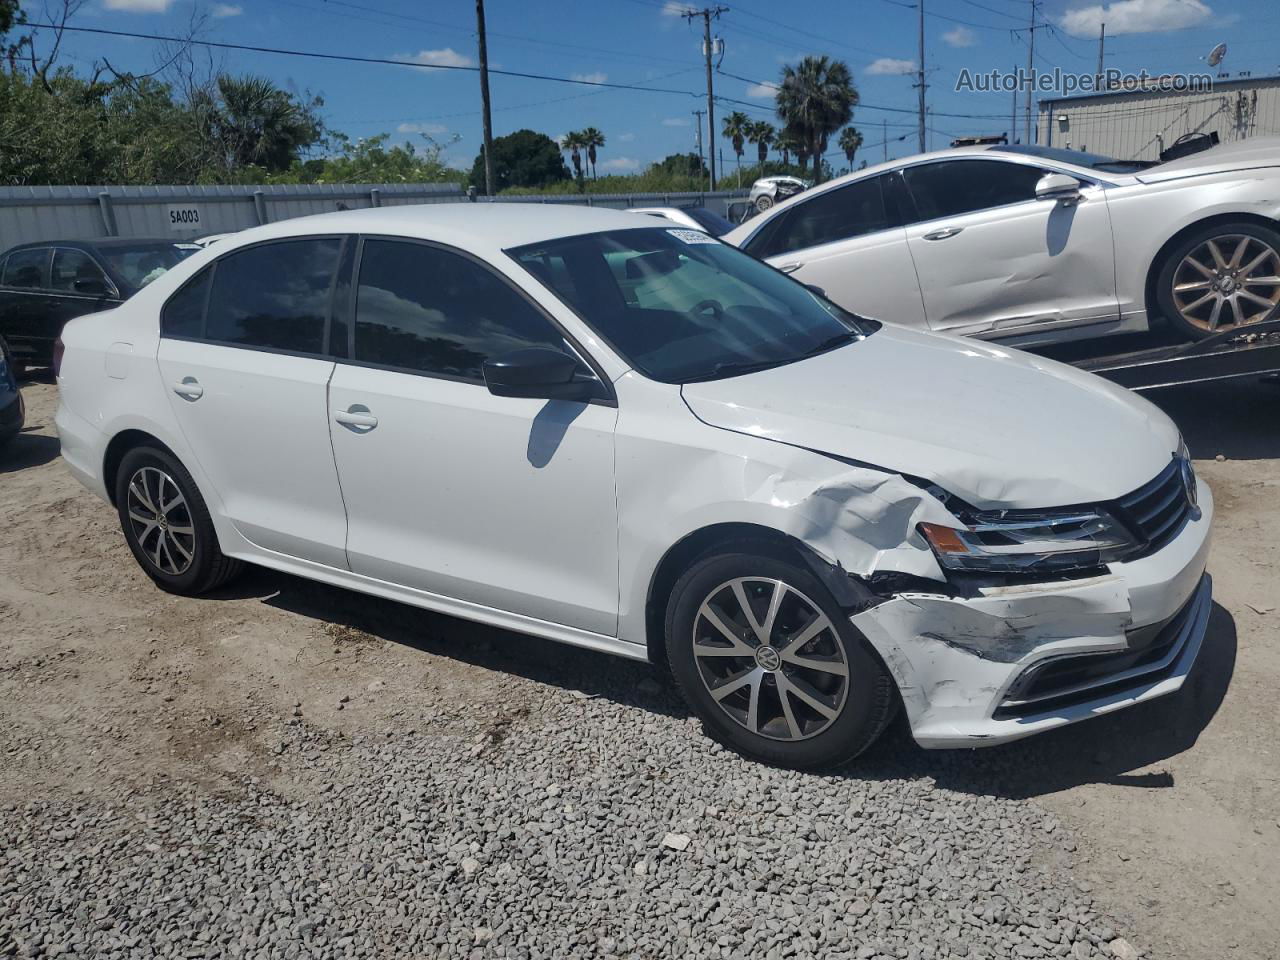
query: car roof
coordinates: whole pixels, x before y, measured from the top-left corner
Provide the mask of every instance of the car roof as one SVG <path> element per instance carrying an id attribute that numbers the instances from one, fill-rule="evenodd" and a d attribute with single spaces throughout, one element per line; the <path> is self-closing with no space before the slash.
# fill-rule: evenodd
<path id="1" fill-rule="evenodd" d="M 478 252 L 493 253 L 500 250 L 572 236 L 621 229 L 637 229 L 637 216 L 627 211 L 557 203 L 463 202 L 406 205 L 343 211 L 292 219 L 245 230 L 207 248 L 218 253 L 253 242 L 287 237 L 341 233 L 379 234 L 429 240 Z"/>
<path id="2" fill-rule="evenodd" d="M 159 244 L 177 244 L 185 241 L 177 238 L 155 237 L 108 237 L 104 238 L 78 239 L 57 239 L 28 242 L 16 245 L 5 252 L 36 248 L 55 247 L 86 248 L 108 248 L 150 243 Z"/>

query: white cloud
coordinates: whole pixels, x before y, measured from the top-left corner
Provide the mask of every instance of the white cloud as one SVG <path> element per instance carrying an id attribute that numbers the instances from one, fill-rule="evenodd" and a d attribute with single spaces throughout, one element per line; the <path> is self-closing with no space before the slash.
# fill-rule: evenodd
<path id="1" fill-rule="evenodd" d="M 423 124 L 408 122 L 398 124 L 397 132 L 404 134 L 421 133 L 419 134 L 436 135 L 448 132 L 448 127 L 437 124 Z"/>
<path id="2" fill-rule="evenodd" d="M 942 38 L 947 45 L 956 48 L 965 48 L 975 46 L 977 42 L 976 34 L 970 29 L 962 25 L 958 25 L 942 34 Z"/>
<path id="3" fill-rule="evenodd" d="M 598 166 L 606 170 L 624 172 L 637 170 L 640 165 L 637 160 L 627 157 L 612 157 L 600 163 Z"/>
<path id="4" fill-rule="evenodd" d="M 107 9 L 137 13 L 165 13 L 174 0 L 104 0 L 104 5 Z"/>
<path id="5" fill-rule="evenodd" d="M 672 118 L 666 118 L 661 121 L 662 125 L 668 127 L 687 127 L 691 126 L 691 122 L 688 118 L 674 117 Z"/>
<path id="6" fill-rule="evenodd" d="M 243 13 L 243 8 L 239 5 L 224 3 L 217 3 L 211 8 L 211 16 L 218 19 L 238 16 Z"/>
<path id="7" fill-rule="evenodd" d="M 571 79 L 579 81 L 591 83 L 603 83 L 607 81 L 608 77 L 606 73 L 597 71 L 590 73 L 573 73 Z"/>
<path id="8" fill-rule="evenodd" d="M 451 48 L 444 48 L 435 50 L 422 50 L 415 54 L 402 54 L 396 55 L 395 59 L 426 66 L 455 67 L 469 67 L 474 65 L 472 59 L 455 51 Z"/>
<path id="9" fill-rule="evenodd" d="M 614 137 L 614 140 L 618 142 L 633 142 L 636 138 L 636 134 L 633 132 L 625 132 L 627 133 L 620 134 Z"/>
<path id="10" fill-rule="evenodd" d="M 879 58 L 866 67 L 865 72 L 869 75 L 899 76 L 914 73 L 917 68 L 914 60 L 887 58 Z"/>
<path id="11" fill-rule="evenodd" d="M 693 9 L 689 3 L 678 2 L 678 0 L 666 0 L 661 11 L 663 16 L 678 17 L 682 17 Z"/>
<path id="12" fill-rule="evenodd" d="M 1059 20 L 1059 24 L 1071 35 L 1082 38 L 1093 38 L 1098 36 L 1101 24 L 1105 22 L 1108 35 L 1113 35 L 1171 31 L 1204 24 L 1213 17 L 1213 10 L 1201 0 L 1119 0 L 1107 5 L 1097 5 L 1068 9 Z"/>
<path id="13" fill-rule="evenodd" d="M 773 99 L 776 95 L 778 91 L 778 86 L 772 83 L 764 82 L 749 85 L 746 90 L 746 95 L 751 98 L 764 99 Z"/>

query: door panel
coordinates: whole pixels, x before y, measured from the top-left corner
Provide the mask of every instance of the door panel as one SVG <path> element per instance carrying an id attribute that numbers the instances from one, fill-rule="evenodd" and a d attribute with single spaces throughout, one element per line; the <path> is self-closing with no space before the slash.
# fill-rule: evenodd
<path id="1" fill-rule="evenodd" d="M 495 397 L 479 384 L 339 363 L 330 388 L 329 427 L 349 518 L 347 549 L 352 571 L 425 591 L 612 636 L 617 624 L 617 517 L 613 467 L 613 436 L 618 410 L 602 405 Z"/>
<path id="2" fill-rule="evenodd" d="M 924 165 L 904 172 L 924 219 L 905 228 L 919 279 L 929 328 L 955 333 L 996 336 L 1049 326 L 1068 326 L 1113 320 L 1118 317 L 1112 230 L 1103 188 L 1085 185 L 1077 202 L 1025 199 L 1034 196 L 1034 185 L 1045 170 L 1006 162 L 967 160 Z M 965 209 L 985 202 L 1000 204 L 986 209 Z M 927 183 L 920 170 L 931 170 Z"/>
<path id="3" fill-rule="evenodd" d="M 344 569 L 346 520 L 328 433 L 326 389 L 335 364 L 330 360 L 285 355 L 162 337 L 157 358 L 170 404 L 188 443 L 222 503 L 226 516 L 248 540 L 268 550 Z"/>

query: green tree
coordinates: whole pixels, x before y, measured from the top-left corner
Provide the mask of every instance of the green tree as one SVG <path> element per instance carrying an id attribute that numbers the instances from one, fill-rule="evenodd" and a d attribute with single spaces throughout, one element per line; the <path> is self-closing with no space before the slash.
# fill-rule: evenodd
<path id="1" fill-rule="evenodd" d="M 739 186 L 741 185 L 741 162 L 744 151 L 744 144 L 753 123 L 747 115 L 740 111 L 733 111 L 722 119 L 722 134 L 725 138 L 730 140 L 737 158 Z"/>
<path id="2" fill-rule="evenodd" d="M 806 146 L 805 154 L 813 159 L 813 178 L 816 184 L 822 177 L 822 156 L 830 135 L 850 121 L 858 98 L 848 66 L 842 61 L 834 61 L 825 56 L 806 56 L 797 66 L 785 65 L 776 99 L 778 116 L 793 130 Z"/>
<path id="3" fill-rule="evenodd" d="M 257 167 L 270 172 L 288 170 L 306 148 L 312 147 L 322 140 L 325 130 L 318 113 L 324 102 L 318 97 L 302 99 L 278 87 L 268 78 L 253 75 L 237 76 L 224 74 L 217 77 L 213 90 L 198 93 L 192 106 L 204 122 L 204 139 L 217 154 L 225 170 L 230 173 L 245 167 Z"/>
<path id="4" fill-rule="evenodd" d="M 762 167 L 767 160 L 769 147 L 774 141 L 776 136 L 776 130 L 774 126 L 766 121 L 757 121 L 750 124 L 747 137 L 749 141 L 757 146 L 758 154 L 758 162 Z"/>
<path id="5" fill-rule="evenodd" d="M 845 153 L 851 170 L 852 170 L 856 153 L 863 143 L 863 136 L 858 130 L 852 127 L 847 127 L 841 133 L 838 142 L 839 148 Z"/>
<path id="6" fill-rule="evenodd" d="M 587 153 L 587 157 L 592 170 L 592 179 L 596 178 L 597 149 L 605 146 L 606 140 L 605 135 L 595 127 L 586 127 L 580 134 Z"/>
<path id="7" fill-rule="evenodd" d="M 799 154 L 804 146 L 791 128 L 785 128 L 776 135 L 774 146 L 781 155 L 783 164 L 789 166 L 792 154 Z"/>
<path id="8" fill-rule="evenodd" d="M 701 179 L 708 177 L 708 169 L 706 163 L 698 154 L 690 153 L 670 154 L 662 160 L 652 165 L 650 169 L 654 174 L 663 174 L 675 177 L 693 177 Z"/>
<path id="9" fill-rule="evenodd" d="M 583 171 L 581 150 L 587 146 L 583 132 L 571 131 L 562 137 L 562 148 L 571 151 L 571 160 L 573 165 L 574 177 L 580 184 L 583 179 Z"/>
<path id="10" fill-rule="evenodd" d="M 569 178 L 569 172 L 565 165 L 558 146 L 549 136 L 526 129 L 494 139 L 493 144 L 493 164 L 496 189 L 500 191 L 512 187 L 540 187 Z M 484 157 L 478 154 L 471 172 L 470 184 L 482 190 L 484 185 Z"/>

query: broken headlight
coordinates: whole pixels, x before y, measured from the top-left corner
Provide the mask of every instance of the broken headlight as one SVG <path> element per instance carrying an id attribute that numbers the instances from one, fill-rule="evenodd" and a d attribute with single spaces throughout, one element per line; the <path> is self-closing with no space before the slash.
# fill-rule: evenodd
<path id="1" fill-rule="evenodd" d="M 957 513 L 967 526 L 957 528 L 929 523 L 920 523 L 920 529 L 943 567 L 950 570 L 974 572 L 1038 573 L 1096 567 L 1122 558 L 1139 546 L 1127 530 L 1104 509 L 1085 507 L 1060 511 L 1011 511 Z"/>

